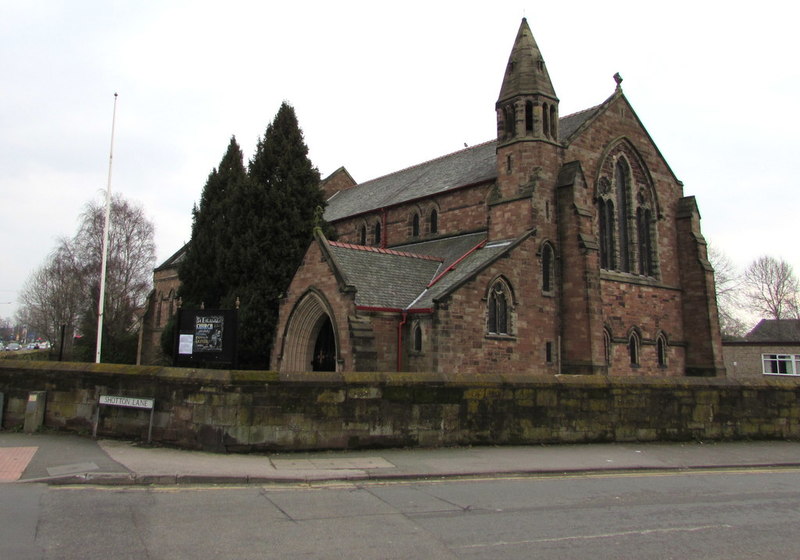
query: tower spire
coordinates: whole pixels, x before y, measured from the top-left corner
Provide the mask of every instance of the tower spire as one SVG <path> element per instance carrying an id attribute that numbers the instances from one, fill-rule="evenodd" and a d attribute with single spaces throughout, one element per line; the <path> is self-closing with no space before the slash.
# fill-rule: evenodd
<path id="1" fill-rule="evenodd" d="M 540 50 L 527 23 L 527 19 L 523 18 L 516 37 L 508 62 L 498 101 L 501 103 L 515 96 L 536 94 L 545 95 L 555 99 L 556 95 L 548 73 Z"/>
<path id="2" fill-rule="evenodd" d="M 523 139 L 539 139 L 557 141 L 558 113 L 558 100 L 541 53 L 528 24 L 527 19 L 523 17 L 508 61 L 496 107 L 498 115 L 498 139 L 502 142 Z"/>

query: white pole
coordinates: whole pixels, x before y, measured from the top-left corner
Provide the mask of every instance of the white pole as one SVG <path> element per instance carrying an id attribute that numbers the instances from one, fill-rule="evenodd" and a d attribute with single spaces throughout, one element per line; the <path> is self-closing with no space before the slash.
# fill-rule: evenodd
<path id="1" fill-rule="evenodd" d="M 108 247 L 110 219 L 111 199 L 111 185 L 113 154 L 113 148 L 115 125 L 116 107 L 118 94 L 114 93 L 114 107 L 113 111 L 110 153 L 109 159 L 108 178 L 106 193 L 106 202 L 104 228 L 102 250 L 102 257 L 98 311 L 97 341 L 96 348 L 96 363 L 101 363 L 101 350 L 103 326 L 106 271 L 107 267 Z"/>

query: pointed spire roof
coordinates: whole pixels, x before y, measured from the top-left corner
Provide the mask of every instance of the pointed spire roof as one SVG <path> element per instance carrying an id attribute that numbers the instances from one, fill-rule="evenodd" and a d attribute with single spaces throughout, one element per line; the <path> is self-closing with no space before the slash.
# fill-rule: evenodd
<path id="1" fill-rule="evenodd" d="M 556 95 L 539 48 L 528 25 L 526 18 L 523 18 L 511 53 L 508 62 L 498 101 L 502 102 L 519 95 L 529 95 L 540 94 L 556 99 Z"/>

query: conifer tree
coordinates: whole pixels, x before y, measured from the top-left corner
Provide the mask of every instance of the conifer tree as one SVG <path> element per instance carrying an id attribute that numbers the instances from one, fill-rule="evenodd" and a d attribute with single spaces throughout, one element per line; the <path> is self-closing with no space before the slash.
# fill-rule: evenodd
<path id="1" fill-rule="evenodd" d="M 243 367 L 265 368 L 269 366 L 269 357 L 277 320 L 278 304 L 312 239 L 315 225 L 328 229 L 320 217 L 325 202 L 318 171 L 308 158 L 308 151 L 293 108 L 284 102 L 256 146 L 256 151 L 245 173 L 241 150 L 233 138 L 218 168 L 209 175 L 199 206 L 193 210 L 192 237 L 179 273 L 182 284 L 181 293 L 185 306 L 198 307 L 202 301 L 208 307 L 232 308 L 238 298 L 240 303 L 239 320 L 238 362 Z"/>
<path id="2" fill-rule="evenodd" d="M 195 205 L 192 212 L 193 216 L 191 240 L 187 247 L 185 259 L 180 264 L 179 274 L 182 283 L 180 293 L 186 307 L 196 308 L 203 304 L 207 307 L 219 307 L 231 283 L 226 264 L 228 259 L 227 250 L 235 240 L 231 218 L 234 191 L 246 178 L 242 151 L 233 136 L 218 167 L 212 170 L 203 189 L 199 206 Z"/>
<path id="3" fill-rule="evenodd" d="M 277 321 L 278 304 L 312 239 L 319 208 L 324 208 L 325 202 L 318 171 L 308 158 L 308 150 L 294 110 L 288 103 L 284 102 L 257 147 L 249 166 L 249 178 L 236 193 L 239 200 L 235 205 L 236 242 L 234 250 L 236 264 L 231 264 L 230 271 L 238 277 L 228 294 L 229 299 L 239 297 L 241 301 L 239 351 L 240 363 L 263 367 L 267 364 Z"/>

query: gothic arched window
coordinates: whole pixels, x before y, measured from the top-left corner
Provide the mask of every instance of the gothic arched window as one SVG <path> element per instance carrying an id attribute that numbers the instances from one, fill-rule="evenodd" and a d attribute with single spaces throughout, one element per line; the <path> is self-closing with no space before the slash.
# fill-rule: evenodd
<path id="1" fill-rule="evenodd" d="M 413 330 L 413 352 L 422 352 L 422 331 L 421 327 L 419 323 L 415 323 Z"/>
<path id="2" fill-rule="evenodd" d="M 487 332 L 491 334 L 501 334 L 505 335 L 510 334 L 510 319 L 509 315 L 510 303 L 510 291 L 507 285 L 501 280 L 497 280 L 491 287 L 489 291 L 487 305 Z"/>
<path id="3" fill-rule="evenodd" d="M 610 332 L 606 327 L 603 331 L 604 357 L 606 366 L 611 364 L 611 345 L 612 337 Z"/>
<path id="4" fill-rule="evenodd" d="M 631 272 L 630 252 L 630 245 L 628 227 L 628 219 L 630 211 L 630 178 L 628 166 L 621 157 L 617 162 L 615 168 L 615 185 L 617 201 L 618 218 L 617 222 L 618 232 L 617 234 L 619 251 L 619 259 L 618 263 L 620 270 L 627 272 Z"/>
<path id="5" fill-rule="evenodd" d="M 542 105 L 543 133 L 545 137 L 550 137 L 550 125 L 549 120 L 550 118 L 548 105 L 546 103 Z"/>
<path id="6" fill-rule="evenodd" d="M 515 110 L 513 104 L 508 104 L 504 109 L 504 130 L 506 138 L 510 138 L 514 136 L 515 120 Z"/>
<path id="7" fill-rule="evenodd" d="M 612 200 L 603 199 L 599 200 L 600 258 L 601 261 L 600 266 L 605 269 L 613 269 L 615 265 L 614 252 L 614 206 Z"/>
<path id="8" fill-rule="evenodd" d="M 656 350 L 657 348 L 657 362 L 660 367 L 666 367 L 667 363 L 667 343 L 666 338 L 663 333 L 660 333 L 657 339 Z"/>
<path id="9" fill-rule="evenodd" d="M 626 141 L 622 141 L 611 152 L 602 166 L 602 172 L 597 183 L 598 238 L 601 268 L 650 277 L 658 276 L 658 252 L 656 240 L 656 216 L 658 212 L 658 202 L 652 180 L 643 160 L 638 156 L 633 146 Z"/>
<path id="10" fill-rule="evenodd" d="M 650 209 L 639 207 L 637 210 L 637 229 L 639 262 L 639 273 L 646 276 L 654 276 L 651 231 L 652 214 Z"/>
<path id="11" fill-rule="evenodd" d="M 418 213 L 414 212 L 412 219 L 412 224 L 411 233 L 412 237 L 417 238 L 420 234 L 420 218 Z"/>
<path id="12" fill-rule="evenodd" d="M 373 245 L 379 246 L 381 245 L 382 237 L 381 225 L 380 221 L 375 222 L 374 230 Z"/>
<path id="13" fill-rule="evenodd" d="M 431 234 L 434 234 L 438 232 L 438 213 L 435 208 L 431 210 L 429 221 L 429 229 Z"/>
<path id="14" fill-rule="evenodd" d="M 367 241 L 367 228 L 366 224 L 362 224 L 359 229 L 359 243 L 362 245 L 366 245 Z"/>
<path id="15" fill-rule="evenodd" d="M 525 105 L 525 114 L 526 130 L 526 134 L 532 134 L 534 131 L 534 118 L 533 113 L 534 109 L 532 101 L 527 101 Z"/>
<path id="16" fill-rule="evenodd" d="M 635 331 L 630 334 L 628 343 L 628 347 L 630 360 L 631 365 L 639 365 L 640 342 L 638 334 Z"/>

